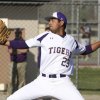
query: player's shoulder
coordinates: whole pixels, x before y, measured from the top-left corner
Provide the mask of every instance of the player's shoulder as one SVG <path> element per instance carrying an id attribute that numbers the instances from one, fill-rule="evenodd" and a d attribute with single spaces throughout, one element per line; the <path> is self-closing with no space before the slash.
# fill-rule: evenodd
<path id="1" fill-rule="evenodd" d="M 48 34 L 50 34 L 50 32 L 49 31 L 46 31 L 39 34 L 41 36 Z"/>
<path id="2" fill-rule="evenodd" d="M 37 38 L 41 40 L 42 40 L 46 37 L 49 36 L 47 35 L 51 33 L 47 31 L 46 31 L 42 33 L 41 33 L 35 37 Z"/>
<path id="3" fill-rule="evenodd" d="M 72 36 L 68 34 L 66 34 L 66 38 L 71 40 L 75 40 L 76 39 Z"/>

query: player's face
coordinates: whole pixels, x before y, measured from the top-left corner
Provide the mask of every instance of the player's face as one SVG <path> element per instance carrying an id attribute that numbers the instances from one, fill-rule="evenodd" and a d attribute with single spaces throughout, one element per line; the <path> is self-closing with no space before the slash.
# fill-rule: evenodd
<path id="1" fill-rule="evenodd" d="M 57 19 L 50 19 L 49 23 L 49 27 L 50 29 L 53 33 L 57 33 L 59 30 L 61 26 L 61 21 L 60 21 Z"/>

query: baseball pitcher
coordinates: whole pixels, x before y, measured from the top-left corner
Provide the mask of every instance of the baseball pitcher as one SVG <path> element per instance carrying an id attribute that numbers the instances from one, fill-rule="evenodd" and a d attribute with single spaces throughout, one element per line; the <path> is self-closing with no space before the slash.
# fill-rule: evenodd
<path id="1" fill-rule="evenodd" d="M 38 61 L 40 68 L 40 73 L 38 77 L 33 81 L 20 89 L 7 98 L 7 100 L 33 100 L 40 97 L 46 96 L 50 96 L 58 99 L 59 100 L 84 100 L 84 99 L 80 93 L 71 81 L 70 79 L 70 75 L 73 75 L 74 67 L 72 57 L 74 55 L 79 55 L 77 54 L 85 55 L 93 52 L 99 48 L 100 46 L 100 41 L 97 42 L 93 44 L 85 46 L 79 43 L 71 36 L 66 33 L 65 30 L 67 23 L 67 19 L 63 13 L 59 12 L 54 12 L 52 15 L 45 18 L 49 23 L 49 27 L 50 31 L 47 31 L 37 36 L 25 41 L 16 41 L 12 42 L 8 41 L 4 44 L 7 46 L 11 45 L 11 47 L 16 48 L 23 49 L 27 48 L 38 47 L 39 48 L 39 52 Z"/>

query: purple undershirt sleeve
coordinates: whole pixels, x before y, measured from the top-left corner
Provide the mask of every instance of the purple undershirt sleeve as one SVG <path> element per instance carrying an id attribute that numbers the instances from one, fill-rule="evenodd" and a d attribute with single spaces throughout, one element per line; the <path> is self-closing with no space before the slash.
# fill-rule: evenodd
<path id="1" fill-rule="evenodd" d="M 13 40 L 11 41 L 10 42 L 10 47 L 17 49 L 25 49 L 29 48 L 27 44 L 26 44 L 24 40 Z"/>
<path id="2" fill-rule="evenodd" d="M 85 55 L 89 54 L 93 52 L 91 46 L 92 45 L 87 45 L 86 47 L 86 51 L 80 55 Z"/>

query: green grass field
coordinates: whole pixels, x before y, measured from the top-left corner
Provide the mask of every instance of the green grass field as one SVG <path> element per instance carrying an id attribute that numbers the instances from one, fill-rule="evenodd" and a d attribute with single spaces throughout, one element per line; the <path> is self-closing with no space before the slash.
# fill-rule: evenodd
<path id="1" fill-rule="evenodd" d="M 97 68 L 92 68 L 86 67 L 84 68 L 79 68 L 78 71 L 78 79 L 77 84 L 78 88 L 81 92 L 85 94 L 85 93 L 88 94 L 92 94 L 90 93 L 96 94 L 94 93 L 99 94 L 100 94 L 100 68 L 95 67 Z M 76 81 L 76 73 L 73 74 L 75 75 L 71 77 L 73 82 L 74 82 L 75 85 Z M 76 72 L 75 70 L 74 72 Z"/>

